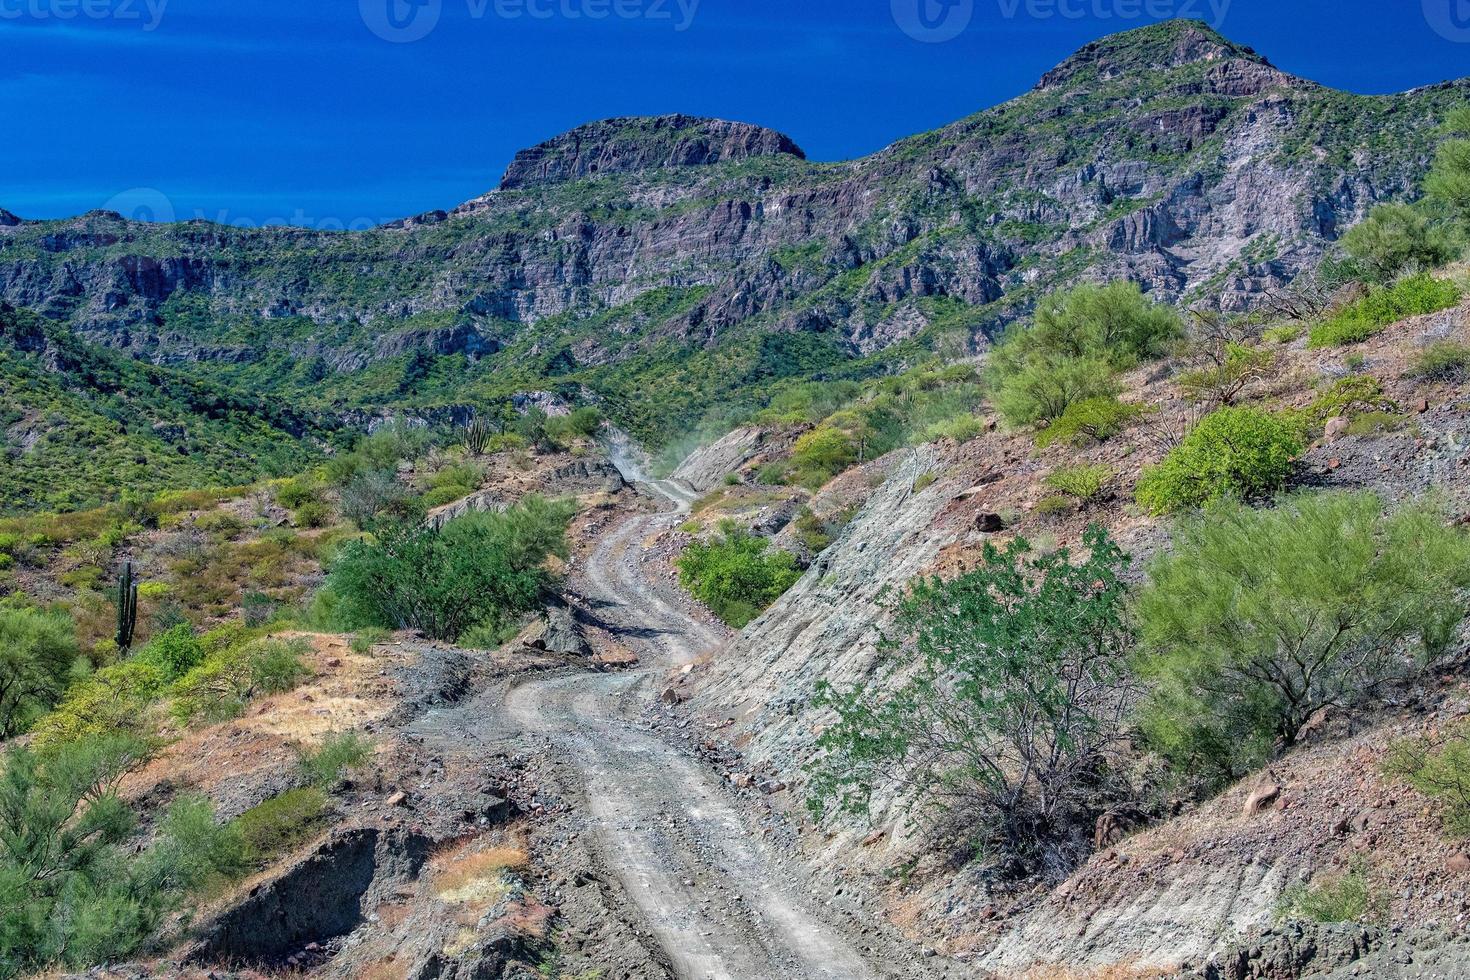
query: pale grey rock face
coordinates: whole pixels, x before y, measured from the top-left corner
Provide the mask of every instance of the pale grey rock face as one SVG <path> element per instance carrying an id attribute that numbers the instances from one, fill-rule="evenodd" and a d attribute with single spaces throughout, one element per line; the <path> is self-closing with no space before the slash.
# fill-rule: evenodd
<path id="1" fill-rule="evenodd" d="M 671 478 L 683 482 L 696 491 L 703 493 L 713 489 L 722 483 L 727 475 L 735 472 L 747 462 L 755 457 L 765 443 L 765 431 L 752 427 L 740 427 L 714 442 L 695 450 L 671 473 Z"/>

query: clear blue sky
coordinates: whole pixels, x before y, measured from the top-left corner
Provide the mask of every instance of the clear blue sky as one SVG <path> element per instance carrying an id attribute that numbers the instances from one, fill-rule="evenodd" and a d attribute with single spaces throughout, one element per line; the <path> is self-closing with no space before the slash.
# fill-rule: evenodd
<path id="1" fill-rule="evenodd" d="M 759 122 L 787 132 L 816 159 L 848 159 L 1024 92 L 1046 70 L 1090 39 L 1176 13 L 1206 20 L 1287 70 L 1350 91 L 1379 94 L 1470 74 L 1470 0 L 0 0 L 0 205 L 25 217 L 65 216 L 105 205 L 240 222 L 279 220 L 322 226 L 384 220 L 455 204 L 491 189 L 514 151 L 585 121 L 609 116 L 680 111 Z M 927 24 L 949 40 L 917 41 Z"/>

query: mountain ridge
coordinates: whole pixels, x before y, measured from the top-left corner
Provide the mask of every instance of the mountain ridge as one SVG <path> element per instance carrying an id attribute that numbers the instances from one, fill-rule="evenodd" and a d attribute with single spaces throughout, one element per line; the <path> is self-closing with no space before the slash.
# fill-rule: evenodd
<path id="1" fill-rule="evenodd" d="M 787 379 L 879 370 L 937 347 L 974 355 L 1051 289 L 1085 280 L 1130 279 L 1162 301 L 1243 310 L 1317 262 L 1338 236 L 1380 200 L 1411 198 L 1438 142 L 1437 127 L 1450 107 L 1470 97 L 1470 79 L 1392 96 L 1356 96 L 1297 79 L 1201 24 L 1179 21 L 1139 29 L 1089 44 L 1014 99 L 853 161 L 808 161 L 792 138 L 751 124 L 672 116 L 587 124 L 522 152 L 506 170 L 510 185 L 459 206 L 361 232 L 231 228 L 203 222 L 151 226 L 104 214 L 0 226 L 0 298 L 65 324 L 91 343 L 329 411 L 480 402 L 536 387 L 579 391 L 608 400 L 638 437 L 663 444 L 725 406 L 756 403 Z"/>

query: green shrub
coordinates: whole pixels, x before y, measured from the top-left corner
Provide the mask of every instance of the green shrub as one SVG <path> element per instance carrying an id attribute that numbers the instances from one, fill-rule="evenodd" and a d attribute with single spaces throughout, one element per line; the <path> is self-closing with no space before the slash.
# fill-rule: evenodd
<path id="1" fill-rule="evenodd" d="M 1283 894 L 1278 905 L 1278 918 L 1295 919 L 1323 923 L 1343 923 L 1381 920 L 1384 914 L 1385 899 L 1371 888 L 1365 865 L 1356 862 L 1349 870 L 1314 885 L 1301 884 L 1287 889 Z"/>
<path id="2" fill-rule="evenodd" d="M 1047 486 L 1069 496 L 1082 501 L 1089 501 L 1097 498 L 1115 474 L 1111 468 L 1104 464 L 1065 467 L 1054 471 L 1045 479 Z"/>
<path id="3" fill-rule="evenodd" d="M 1307 331 L 1301 324 L 1291 323 L 1276 326 L 1265 330 L 1262 335 L 1263 339 L 1270 343 L 1281 345 L 1289 344 L 1301 338 Z"/>
<path id="4" fill-rule="evenodd" d="M 1013 326 L 991 352 L 986 372 L 993 389 L 996 408 L 1012 425 L 1026 425 L 1059 418 L 1071 404 L 1088 399 L 1114 396 L 1121 390 L 1114 373 L 1161 355 L 1184 334 L 1182 322 L 1174 309 L 1148 300 L 1134 283 L 1116 283 L 1106 286 L 1086 285 L 1047 296 L 1038 306 L 1030 327 Z"/>
<path id="5" fill-rule="evenodd" d="M 1205 417 L 1160 463 L 1145 469 L 1137 485 L 1136 500 L 1153 514 L 1163 514 L 1199 505 L 1226 496 L 1248 498 L 1281 489 L 1303 448 L 1298 428 L 1291 420 L 1252 408 L 1223 408 Z"/>
<path id="6" fill-rule="evenodd" d="M 1470 140 L 1460 138 L 1447 141 L 1441 145 L 1431 170 L 1425 181 L 1426 199 L 1463 225 L 1470 225 Z M 1444 128 L 1446 132 L 1459 137 L 1470 136 L 1470 106 L 1462 106 L 1452 112 Z"/>
<path id="7" fill-rule="evenodd" d="M 1004 872 L 1062 879 L 1090 852 L 1096 818 L 1109 799 L 1109 761 L 1131 696 L 1125 655 L 1131 644 L 1123 576 L 1129 561 L 1100 527 L 1091 526 L 1083 537 L 1088 557 L 1077 563 L 1066 549 L 1034 557 L 1026 541 L 1017 538 L 1003 551 L 987 543 L 981 568 L 951 580 L 921 579 L 899 606 L 881 675 L 868 686 L 841 694 L 824 684 L 819 700 L 839 717 L 817 740 L 822 754 L 813 768 L 811 808 L 819 814 L 833 802 L 852 812 L 864 810 L 877 786 L 902 786 L 957 823 L 947 829 L 964 836 Z"/>
<path id="8" fill-rule="evenodd" d="M 1372 281 L 1383 284 L 1391 282 L 1406 272 L 1420 272 L 1434 269 L 1452 260 L 1457 252 L 1444 229 L 1433 224 L 1425 213 L 1417 207 L 1400 204 L 1383 204 L 1375 207 L 1366 220 L 1349 230 L 1341 239 L 1345 251 Z"/>
<path id="9" fill-rule="evenodd" d="M 1470 345 L 1443 340 L 1432 343 L 1415 355 L 1407 373 L 1411 377 L 1428 381 L 1449 383 L 1463 381 L 1470 372 Z"/>
<path id="10" fill-rule="evenodd" d="M 1363 341 L 1375 335 L 1391 324 L 1408 317 L 1436 312 L 1456 305 L 1461 297 L 1461 290 L 1452 282 L 1436 279 L 1425 272 L 1402 280 L 1390 286 L 1372 288 L 1367 296 L 1328 319 L 1310 327 L 1309 347 L 1339 346 Z"/>
<path id="11" fill-rule="evenodd" d="M 232 824 L 234 830 L 239 833 L 250 860 L 262 866 L 314 837 L 325 825 L 331 811 L 330 801 L 322 789 L 312 786 L 287 791 L 244 812 Z"/>
<path id="12" fill-rule="evenodd" d="M 72 620 L 69 616 L 26 608 L 0 608 L 0 740 L 7 740 L 27 730 L 34 722 L 57 704 L 68 686 L 78 675 L 80 653 Z"/>
<path id="13" fill-rule="evenodd" d="M 1047 496 L 1038 501 L 1034 509 L 1035 516 L 1045 518 L 1069 516 L 1077 512 L 1077 503 L 1075 498 L 1060 493 Z"/>
<path id="14" fill-rule="evenodd" d="M 1444 808 L 1444 820 L 1447 831 L 1455 838 L 1470 838 L 1470 728 L 1460 725 L 1443 734 L 1402 739 L 1391 745 L 1382 765 L 1385 774 L 1405 781 L 1418 791 L 1441 802 Z"/>
<path id="15" fill-rule="evenodd" d="M 331 525 L 334 515 L 331 506 L 324 502 L 316 501 L 308 501 L 298 506 L 293 513 L 293 521 L 296 527 L 314 529 L 323 528 Z"/>
<path id="16" fill-rule="evenodd" d="M 1272 351 L 1249 347 L 1237 342 L 1228 342 L 1216 347 L 1203 348 L 1211 351 L 1212 363 L 1205 367 L 1182 373 L 1177 380 L 1181 391 L 1187 400 L 1230 406 L 1252 381 L 1265 377 L 1275 361 L 1276 356 Z"/>
<path id="17" fill-rule="evenodd" d="M 319 503 L 321 499 L 322 489 L 306 477 L 279 482 L 274 489 L 276 503 L 283 508 L 294 511 L 305 505 Z"/>
<path id="18" fill-rule="evenodd" d="M 151 736 L 154 730 L 149 708 L 166 689 L 171 679 L 167 671 L 157 664 L 139 657 L 101 668 L 84 681 L 71 688 L 56 709 L 39 720 L 32 729 L 34 742 L 38 749 L 49 749 L 85 739 L 125 733 L 142 738 Z"/>
<path id="19" fill-rule="evenodd" d="M 997 411 L 1013 426 L 1024 426 L 1058 419 L 1075 403 L 1092 400 L 1115 400 L 1122 387 L 1112 366 L 1104 358 L 1057 355 L 1029 354 L 1013 367 L 995 361 L 991 372 L 995 388 L 993 399 Z"/>
<path id="20" fill-rule="evenodd" d="M 1116 397 L 1108 396 L 1081 400 L 1073 403 L 1035 437 L 1038 448 L 1045 448 L 1059 442 L 1079 448 L 1089 442 L 1103 442 L 1117 435 L 1145 413 L 1144 407 L 1120 402 Z"/>
<path id="21" fill-rule="evenodd" d="M 191 894 L 215 880 L 232 877 L 242 870 L 242 843 L 236 834 L 217 825 L 207 804 L 195 797 L 177 800 L 159 824 L 153 845 L 137 854 L 127 843 L 135 828 L 134 816 L 116 794 L 120 779 L 141 757 L 141 749 L 129 739 L 112 737 L 77 741 L 43 754 L 19 747 L 6 754 L 0 774 L 0 958 L 0 975 L 15 976 L 62 966 L 78 971 L 93 965 L 122 960 L 136 953 L 168 914 L 182 907 Z"/>
<path id="22" fill-rule="evenodd" d="M 391 636 L 388 630 L 377 627 L 369 627 L 356 631 L 350 641 L 349 646 L 353 653 L 360 655 L 368 655 L 376 645 L 386 642 Z"/>
<path id="23" fill-rule="evenodd" d="M 328 586 L 335 598 L 340 626 L 349 629 L 372 627 L 421 630 L 435 639 L 453 641 L 477 625 L 499 625 L 535 608 L 551 579 L 544 566 L 548 557 L 566 555 L 565 529 L 574 511 L 573 505 L 530 496 L 503 513 L 475 513 L 450 521 L 439 529 L 415 523 L 382 528 L 376 539 L 352 542 L 343 549 L 331 571 Z"/>
<path id="24" fill-rule="evenodd" d="M 311 784 L 329 791 L 351 770 L 362 766 L 372 755 L 372 743 L 362 736 L 354 732 L 328 734 L 317 749 L 302 753 L 301 766 Z"/>
<path id="25" fill-rule="evenodd" d="M 1228 780 L 1264 762 L 1276 751 L 1295 745 L 1301 728 L 1319 709 L 1359 704 L 1383 678 L 1404 675 L 1448 643 L 1465 612 L 1457 590 L 1470 583 L 1470 539 L 1426 506 L 1406 507 L 1384 517 L 1384 501 L 1372 494 L 1335 493 L 1289 497 L 1271 510 L 1257 511 L 1236 502 L 1222 502 L 1177 527 L 1173 552 L 1156 561 L 1135 606 L 1143 646 L 1138 669 L 1156 684 L 1140 723 L 1153 745 L 1185 770 Z"/>
<path id="26" fill-rule="evenodd" d="M 681 583 L 725 622 L 736 628 L 743 627 L 794 585 L 801 575 L 793 556 L 786 552 L 769 550 L 767 542 L 727 522 L 719 538 L 709 543 L 691 542 L 677 562 Z"/>
<path id="27" fill-rule="evenodd" d="M 136 660 L 158 665 L 169 680 L 181 677 L 203 660 L 206 652 L 202 641 L 188 624 L 180 624 L 152 638 L 144 648 L 136 654 Z"/>
<path id="28" fill-rule="evenodd" d="M 310 675 L 302 659 L 309 649 L 307 642 L 300 638 L 287 641 L 265 639 L 232 646 L 213 654 L 174 683 L 170 691 L 174 715 L 184 722 L 216 722 L 239 716 L 251 699 L 292 689 Z"/>
<path id="29" fill-rule="evenodd" d="M 858 447 L 847 434 L 832 426 L 823 425 L 799 437 L 793 446 L 789 462 L 793 469 L 792 482 L 810 489 L 818 489 L 836 476 L 858 462 Z"/>

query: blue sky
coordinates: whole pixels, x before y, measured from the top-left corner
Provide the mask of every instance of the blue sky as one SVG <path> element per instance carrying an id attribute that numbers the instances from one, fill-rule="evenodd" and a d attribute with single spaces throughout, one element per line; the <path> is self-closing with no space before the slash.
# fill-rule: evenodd
<path id="1" fill-rule="evenodd" d="M 34 218 L 64 216 L 107 205 L 144 215 L 333 227 L 371 223 L 456 204 L 492 188 L 513 152 L 592 118 L 678 111 L 758 122 L 787 132 L 816 159 L 851 158 L 997 103 L 1030 88 L 1041 73 L 1093 38 L 1177 13 L 1206 20 L 1287 70 L 1347 90 L 1379 94 L 1470 74 L 1470 0 L 245 0 L 0 0 L 0 207 Z"/>

